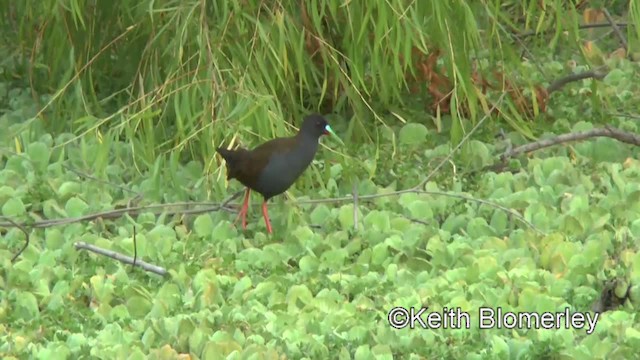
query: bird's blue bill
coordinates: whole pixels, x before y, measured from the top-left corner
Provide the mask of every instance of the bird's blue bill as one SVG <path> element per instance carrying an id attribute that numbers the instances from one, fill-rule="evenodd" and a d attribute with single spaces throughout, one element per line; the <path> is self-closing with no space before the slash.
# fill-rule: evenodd
<path id="1" fill-rule="evenodd" d="M 325 132 L 328 134 L 332 135 L 340 144 L 344 146 L 345 145 L 342 140 L 338 137 L 330 126 L 330 125 L 327 124 L 325 127 Z"/>

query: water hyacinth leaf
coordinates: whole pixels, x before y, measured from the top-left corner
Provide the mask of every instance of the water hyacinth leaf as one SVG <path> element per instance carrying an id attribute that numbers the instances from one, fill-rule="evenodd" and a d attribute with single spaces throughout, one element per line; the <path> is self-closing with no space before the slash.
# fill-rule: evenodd
<path id="1" fill-rule="evenodd" d="M 353 228 L 354 224 L 354 204 L 348 204 L 340 207 L 339 212 L 338 219 L 340 223 L 341 228 L 344 229 Z M 362 215 L 358 208 L 358 217 L 360 218 Z"/>
<path id="2" fill-rule="evenodd" d="M 293 285 L 289 290 L 287 294 L 287 299 L 288 309 L 289 313 L 296 313 L 300 309 L 312 303 L 314 299 L 312 293 L 306 285 Z"/>
<path id="3" fill-rule="evenodd" d="M 310 215 L 310 222 L 314 224 L 326 224 L 328 219 L 330 219 L 331 215 L 331 212 L 328 206 L 324 204 L 320 204 L 313 209 Z"/>
<path id="4" fill-rule="evenodd" d="M 316 257 L 308 255 L 305 255 L 300 259 L 299 264 L 300 270 L 304 273 L 311 273 L 316 272 L 318 268 L 320 263 Z"/>
<path id="5" fill-rule="evenodd" d="M 428 134 L 428 129 L 423 124 L 413 123 L 409 123 L 404 125 L 400 131 L 398 138 L 400 143 L 406 145 L 416 145 L 421 144 L 425 142 Z"/>
<path id="6" fill-rule="evenodd" d="M 49 163 L 50 160 L 51 150 L 49 146 L 42 142 L 33 142 L 35 143 L 29 144 L 26 151 L 35 167 L 38 171 L 44 171 Z"/>
<path id="7" fill-rule="evenodd" d="M 209 214 L 201 214 L 195 219 L 194 224 L 194 228 L 195 232 L 198 236 L 202 238 L 206 238 L 210 236 L 213 232 L 213 222 Z"/>
<path id="8" fill-rule="evenodd" d="M 366 216 L 364 220 L 364 224 L 367 229 L 371 229 L 382 232 L 390 230 L 390 221 L 388 212 L 384 211 L 373 210 Z"/>
<path id="9" fill-rule="evenodd" d="M 16 300 L 16 307 L 15 311 L 17 316 L 24 319 L 36 319 L 39 317 L 40 313 L 38 302 L 34 294 L 30 292 L 26 291 L 21 291 L 19 295 Z"/>
<path id="10" fill-rule="evenodd" d="M 369 346 L 367 345 L 360 345 L 356 350 L 354 356 L 354 360 L 367 360 L 372 358 L 374 354 L 372 354 Z"/>
<path id="11" fill-rule="evenodd" d="M 79 198 L 74 196 L 67 201 L 65 206 L 65 210 L 67 214 L 71 217 L 80 217 L 84 215 L 89 207 L 89 205 L 83 200 Z"/>
<path id="12" fill-rule="evenodd" d="M 6 201 L 2 207 L 2 212 L 3 216 L 9 217 L 13 218 L 22 216 L 26 213 L 26 209 L 24 204 L 20 198 L 12 198 Z"/>

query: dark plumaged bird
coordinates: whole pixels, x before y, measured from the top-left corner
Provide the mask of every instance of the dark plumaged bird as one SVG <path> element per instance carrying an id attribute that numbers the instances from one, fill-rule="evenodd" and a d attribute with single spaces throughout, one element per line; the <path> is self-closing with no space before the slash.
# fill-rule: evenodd
<path id="1" fill-rule="evenodd" d="M 260 145 L 252 150 L 242 149 L 230 150 L 218 147 L 216 151 L 225 159 L 227 166 L 227 180 L 236 179 L 246 187 L 243 204 L 236 221 L 242 217 L 242 227 L 246 230 L 246 219 L 251 189 L 263 195 L 262 213 L 268 233 L 273 233 L 268 214 L 267 203 L 269 199 L 286 191 L 299 177 L 311 163 L 317 151 L 320 137 L 331 134 L 341 143 L 343 143 L 333 131 L 323 116 L 315 114 L 305 117 L 298 133 L 292 137 L 274 139 Z"/>

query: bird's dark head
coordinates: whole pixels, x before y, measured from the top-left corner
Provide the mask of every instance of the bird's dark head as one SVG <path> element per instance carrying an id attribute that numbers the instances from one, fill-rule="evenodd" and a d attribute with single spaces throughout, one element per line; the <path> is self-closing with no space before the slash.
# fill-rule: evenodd
<path id="1" fill-rule="evenodd" d="M 300 131 L 301 134 L 310 135 L 316 138 L 318 138 L 324 135 L 335 134 L 329 125 L 324 117 L 318 114 L 313 114 L 305 117 L 301 126 Z"/>

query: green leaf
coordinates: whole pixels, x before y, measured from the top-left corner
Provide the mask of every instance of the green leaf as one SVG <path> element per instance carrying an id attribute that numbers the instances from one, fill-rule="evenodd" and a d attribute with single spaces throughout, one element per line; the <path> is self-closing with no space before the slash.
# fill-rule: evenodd
<path id="1" fill-rule="evenodd" d="M 310 222 L 313 224 L 327 224 L 327 219 L 329 219 L 331 215 L 331 211 L 330 211 L 329 207 L 324 204 L 320 204 L 314 208 L 310 215 Z"/>
<path id="2" fill-rule="evenodd" d="M 467 232 L 469 236 L 473 239 L 478 239 L 484 236 L 492 236 L 496 235 L 495 231 L 487 224 L 485 219 L 481 218 L 474 218 L 467 224 Z"/>
<path id="3" fill-rule="evenodd" d="M 64 217 L 68 217 L 68 216 L 65 210 L 60 207 L 56 200 L 52 199 L 47 199 L 49 200 L 45 200 L 42 204 L 43 210 L 45 217 L 49 218 Z"/>
<path id="4" fill-rule="evenodd" d="M 80 333 L 76 333 L 74 334 L 70 334 L 67 338 L 66 344 L 71 351 L 73 352 L 77 352 L 81 350 L 83 346 L 86 346 L 88 341 L 84 334 Z"/>
<path id="5" fill-rule="evenodd" d="M 163 224 L 161 224 L 154 227 L 147 235 L 147 241 L 155 246 L 149 248 L 150 254 L 154 257 L 163 256 L 167 256 L 172 253 L 172 248 L 176 240 L 176 234 L 175 230 L 168 226 Z M 155 250 L 155 254 L 151 250 Z"/>
<path id="6" fill-rule="evenodd" d="M 151 308 L 152 304 L 149 300 L 141 296 L 131 296 L 126 303 L 127 308 L 131 316 L 135 318 L 141 318 L 145 317 Z"/>
<path id="7" fill-rule="evenodd" d="M 504 211 L 496 210 L 493 214 L 490 221 L 490 227 L 494 230 L 496 234 L 503 234 L 507 229 L 509 221 L 507 214 Z"/>
<path id="8" fill-rule="evenodd" d="M 384 243 L 380 243 L 376 245 L 375 245 L 372 250 L 372 254 L 371 263 L 375 265 L 382 265 L 387 259 L 389 255 L 388 250 L 388 245 Z"/>
<path id="9" fill-rule="evenodd" d="M 371 359 L 373 354 L 372 354 L 368 345 L 359 345 L 357 349 L 354 356 L 354 360 L 367 360 Z"/>
<path id="10" fill-rule="evenodd" d="M 433 212 L 430 203 L 426 201 L 422 200 L 417 200 L 410 203 L 407 207 L 412 217 L 419 220 L 426 221 L 433 219 Z"/>
<path id="11" fill-rule="evenodd" d="M 375 359 L 384 360 L 394 360 L 393 355 L 390 347 L 387 345 L 377 344 L 379 345 L 375 345 L 371 350 L 372 355 L 373 354 Z"/>
<path id="12" fill-rule="evenodd" d="M 628 75 L 622 70 L 617 68 L 615 68 L 606 74 L 606 75 L 603 80 L 602 80 L 605 85 L 608 85 L 614 87 L 618 85 L 618 84 L 626 79 Z"/>
<path id="13" fill-rule="evenodd" d="M 422 124 L 416 123 L 408 123 L 400 130 L 399 135 L 399 141 L 401 144 L 410 145 L 423 144 L 426 140 L 428 134 L 428 130 L 426 126 Z"/>
<path id="14" fill-rule="evenodd" d="M 195 219 L 194 224 L 194 228 L 196 235 L 202 238 L 206 238 L 211 236 L 213 232 L 213 222 L 211 216 L 208 214 L 201 214 Z"/>
<path id="15" fill-rule="evenodd" d="M 213 360 L 222 358 L 226 358 L 227 356 L 233 352 L 241 353 L 242 349 L 241 346 L 236 342 L 232 340 L 222 340 L 220 341 L 211 341 L 207 342 L 203 349 L 202 355 L 201 359 L 206 360 Z"/>
<path id="16" fill-rule="evenodd" d="M 94 296 L 96 297 L 99 302 L 104 303 L 109 303 L 113 296 L 114 287 L 112 281 L 105 281 L 105 277 L 102 275 L 95 275 L 90 278 L 90 283 L 92 287 Z"/>
<path id="17" fill-rule="evenodd" d="M 20 293 L 16 300 L 16 311 L 15 315 L 23 319 L 36 319 L 40 316 L 38 302 L 34 294 L 25 291 Z"/>
<path id="18" fill-rule="evenodd" d="M 289 290 L 287 294 L 286 299 L 288 305 L 288 309 L 289 313 L 296 313 L 298 310 L 298 302 L 302 305 L 309 305 L 313 300 L 313 296 L 311 292 L 306 285 L 293 285 Z"/>
<path id="19" fill-rule="evenodd" d="M 354 204 L 347 204 L 340 207 L 339 212 L 338 218 L 340 223 L 341 228 L 344 229 L 353 228 L 354 224 Z"/>
<path id="20" fill-rule="evenodd" d="M 174 283 L 167 283 L 161 287 L 156 296 L 156 303 L 160 303 L 170 311 L 178 309 L 181 304 L 181 300 L 182 294 L 180 288 Z"/>
<path id="21" fill-rule="evenodd" d="M 391 280 L 395 280 L 396 277 L 398 272 L 398 265 L 394 263 L 388 265 L 385 273 L 388 279 L 389 278 Z"/>
<path id="22" fill-rule="evenodd" d="M 383 211 L 373 210 L 367 214 L 364 220 L 364 224 L 367 229 L 370 229 L 383 232 L 388 231 L 391 227 L 390 223 L 389 212 Z"/>
<path id="23" fill-rule="evenodd" d="M 84 215 L 86 211 L 89 207 L 87 203 L 77 197 L 71 197 L 67 202 L 65 206 L 65 210 L 67 214 L 71 217 L 80 217 Z"/>
<path id="24" fill-rule="evenodd" d="M 326 269 L 333 269 L 333 270 L 341 268 L 344 265 L 345 261 L 349 255 L 346 249 L 339 248 L 325 251 L 320 257 L 320 261 L 319 266 L 320 271 L 324 271 Z"/>
<path id="25" fill-rule="evenodd" d="M 37 352 L 36 358 L 44 360 L 51 359 L 65 359 L 69 358 L 70 352 L 68 348 L 64 344 L 57 342 L 52 342 L 48 344 L 47 343 L 47 347 Z"/>
<path id="26" fill-rule="evenodd" d="M 255 288 L 252 292 L 253 295 L 257 297 L 265 297 L 277 291 L 277 284 L 271 281 L 264 281 L 266 282 L 261 282 L 257 284 Z"/>
<path id="27" fill-rule="evenodd" d="M 45 230 L 45 243 L 47 248 L 51 250 L 56 250 L 62 248 L 65 242 L 63 235 L 59 229 L 55 228 L 50 228 Z"/>
<path id="28" fill-rule="evenodd" d="M 640 345 L 640 332 L 636 329 L 631 327 L 627 327 L 625 330 L 625 335 L 626 339 L 630 340 L 632 344 L 636 345 L 633 347 Z"/>
<path id="29" fill-rule="evenodd" d="M 632 263 L 632 266 L 631 273 L 634 279 L 637 279 L 637 281 L 640 281 L 640 251 L 638 252 L 637 252 Z"/>
<path id="30" fill-rule="evenodd" d="M 492 156 L 490 151 L 487 145 L 477 140 L 472 140 L 463 148 L 462 157 L 466 163 L 473 166 L 477 168 L 483 167 L 492 163 Z"/>
<path id="31" fill-rule="evenodd" d="M 65 200 L 71 196 L 81 193 L 82 187 L 80 183 L 72 181 L 66 181 L 60 185 L 57 191 L 59 197 L 63 200 Z"/>
<path id="32" fill-rule="evenodd" d="M 309 255 L 305 255 L 300 259 L 299 264 L 300 269 L 302 273 L 311 273 L 316 272 L 319 266 L 319 262 L 318 259 L 314 256 Z"/>
<path id="33" fill-rule="evenodd" d="M 130 350 L 129 355 L 127 358 L 127 360 L 143 360 L 147 359 L 146 355 L 138 348 L 134 348 L 136 349 Z"/>
<path id="34" fill-rule="evenodd" d="M 4 216 L 11 217 L 20 217 L 26 213 L 26 209 L 21 199 L 16 197 L 17 198 L 12 198 L 7 201 L 2 207 L 2 212 Z"/>
<path id="35" fill-rule="evenodd" d="M 27 147 L 26 152 L 34 164 L 36 169 L 43 171 L 45 170 L 49 162 L 51 152 L 49 147 L 45 144 L 41 142 L 34 142 Z"/>
<path id="36" fill-rule="evenodd" d="M 189 337 L 188 342 L 190 350 L 196 353 L 200 353 L 202 350 L 202 348 L 207 340 L 207 337 L 202 330 L 196 328 L 193 332 Z"/>
<path id="37" fill-rule="evenodd" d="M 243 296 L 252 286 L 252 282 L 250 277 L 246 276 L 242 278 L 235 284 L 233 291 L 231 295 L 232 298 L 238 301 L 242 301 Z"/>
<path id="38" fill-rule="evenodd" d="M 508 358 L 510 353 L 509 347 L 508 346 L 505 340 L 500 337 L 496 335 L 492 336 L 491 344 L 493 352 L 492 357 L 497 358 L 497 357 L 504 358 Z"/>
<path id="39" fill-rule="evenodd" d="M 216 273 L 213 269 L 201 269 L 195 276 L 192 285 L 199 299 L 201 308 L 207 308 L 215 304 L 222 299 Z"/>
<path id="40" fill-rule="evenodd" d="M 8 200 L 16 196 L 16 190 L 13 188 L 9 186 L 3 185 L 4 186 L 0 186 L 0 203 L 4 203 Z M 0 177 L 0 181 L 4 181 L 1 179 Z"/>

